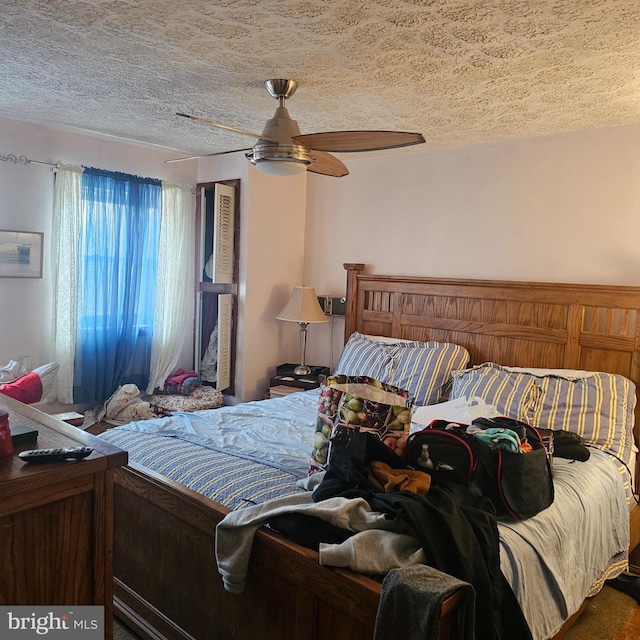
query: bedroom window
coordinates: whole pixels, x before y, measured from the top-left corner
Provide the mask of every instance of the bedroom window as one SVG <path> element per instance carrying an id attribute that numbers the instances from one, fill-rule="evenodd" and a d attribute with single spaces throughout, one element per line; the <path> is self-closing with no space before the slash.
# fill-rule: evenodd
<path id="1" fill-rule="evenodd" d="M 118 386 L 126 381 L 144 389 L 148 383 L 151 343 L 153 332 L 155 293 L 162 201 L 161 181 L 85 168 L 82 183 L 83 217 L 79 236 L 81 258 L 79 291 L 80 299 L 73 386 L 75 402 L 92 402 L 109 397 Z"/>
<path id="2" fill-rule="evenodd" d="M 239 218 L 237 191 L 239 187 L 239 180 L 225 182 L 201 184 L 198 191 L 197 214 L 196 226 L 197 230 L 196 273 L 197 288 L 196 305 L 196 366 L 202 382 L 228 394 L 234 394 L 235 325 L 236 321 L 238 258 Z"/>
<path id="3" fill-rule="evenodd" d="M 62 167 L 56 176 L 53 228 L 55 317 L 55 359 L 60 364 L 57 399 L 65 403 L 103 402 L 122 384 L 135 384 L 141 392 L 153 393 L 154 387 L 161 387 L 175 365 L 184 340 L 184 328 L 189 275 L 193 242 L 193 196 L 189 186 L 166 185 L 158 180 L 91 168 Z"/>

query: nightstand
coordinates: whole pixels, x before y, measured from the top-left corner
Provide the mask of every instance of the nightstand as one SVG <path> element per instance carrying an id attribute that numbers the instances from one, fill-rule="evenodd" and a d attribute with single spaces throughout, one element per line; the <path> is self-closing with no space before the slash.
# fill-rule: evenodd
<path id="1" fill-rule="evenodd" d="M 282 396 L 297 391 L 318 388 L 329 374 L 329 368 L 322 366 L 310 366 L 311 373 L 307 375 L 297 375 L 292 372 L 297 365 L 288 363 L 277 367 L 275 376 L 270 379 L 268 397 L 275 397 Z"/>
<path id="2" fill-rule="evenodd" d="M 84 419 L 84 415 L 80 413 L 73 411 L 51 414 L 49 414 L 56 418 L 74 426 L 82 426 Z"/>
<path id="3" fill-rule="evenodd" d="M 91 424 L 88 428 L 83 428 L 84 420 L 84 415 L 71 411 L 62 413 L 50 414 L 50 415 L 71 425 L 79 428 L 93 435 L 98 435 L 111 428 L 116 425 L 103 421 L 98 422 Z"/>
<path id="4" fill-rule="evenodd" d="M 14 454 L 3 458 L 0 467 L 0 529 L 5 552 L 0 555 L 0 605 L 29 606 L 36 604 L 51 606 L 97 605 L 105 608 L 106 638 L 112 638 L 111 623 L 113 612 L 113 525 L 114 475 L 119 467 L 127 464 L 127 452 L 9 397 L 2 396 L 0 407 L 8 412 L 13 425 L 24 425 L 38 430 L 37 444 L 32 442 L 16 445 Z M 81 445 L 89 446 L 94 450 L 89 457 L 77 462 L 26 464 L 17 456 L 21 450 L 73 447 Z"/>

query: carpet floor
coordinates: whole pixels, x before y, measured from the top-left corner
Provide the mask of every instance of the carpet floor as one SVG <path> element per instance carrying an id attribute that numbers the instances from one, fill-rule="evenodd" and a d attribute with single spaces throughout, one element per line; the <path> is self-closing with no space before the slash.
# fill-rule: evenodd
<path id="1" fill-rule="evenodd" d="M 624 633 L 625 627 L 630 621 L 640 621 L 640 607 L 632 597 L 605 585 L 598 595 L 591 600 L 588 606 L 569 631 L 563 636 L 563 640 L 623 640 L 627 637 Z"/>

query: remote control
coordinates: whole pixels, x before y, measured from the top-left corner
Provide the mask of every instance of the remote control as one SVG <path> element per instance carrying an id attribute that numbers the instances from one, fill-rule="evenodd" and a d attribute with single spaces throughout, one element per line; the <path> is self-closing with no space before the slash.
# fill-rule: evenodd
<path id="1" fill-rule="evenodd" d="M 61 461 L 69 459 L 81 459 L 86 457 L 92 453 L 93 449 L 86 446 L 80 446 L 78 447 L 72 447 L 28 450 L 18 453 L 19 458 L 26 462 L 35 462 L 39 463 Z"/>

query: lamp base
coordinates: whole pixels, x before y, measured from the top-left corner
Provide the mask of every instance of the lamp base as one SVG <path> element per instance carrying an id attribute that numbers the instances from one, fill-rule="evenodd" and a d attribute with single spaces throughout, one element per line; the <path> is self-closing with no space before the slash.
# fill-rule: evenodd
<path id="1" fill-rule="evenodd" d="M 294 375 L 309 375 L 311 372 L 311 368 L 305 365 L 297 365 L 293 371 Z"/>

